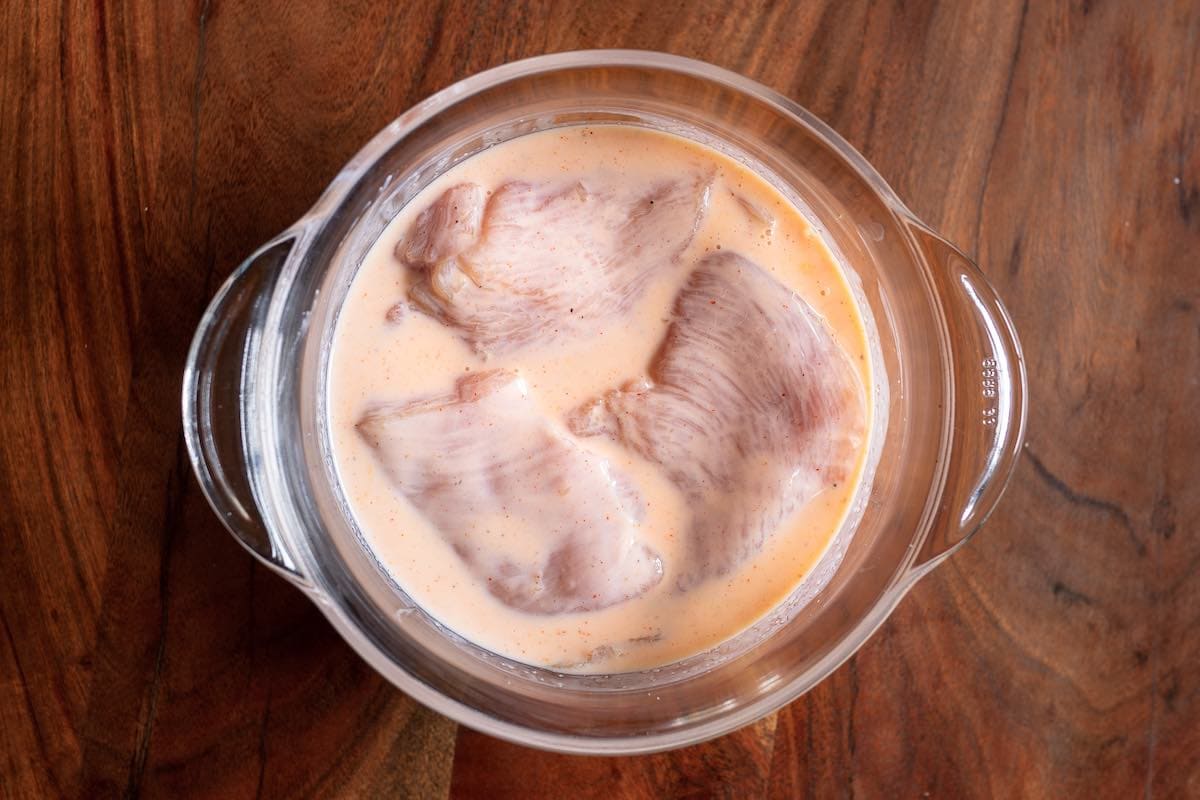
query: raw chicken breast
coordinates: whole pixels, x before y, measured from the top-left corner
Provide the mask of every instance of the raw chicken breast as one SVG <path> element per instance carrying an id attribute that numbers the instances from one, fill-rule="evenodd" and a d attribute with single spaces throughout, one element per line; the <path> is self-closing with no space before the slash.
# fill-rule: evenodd
<path id="1" fill-rule="evenodd" d="M 612 393 L 577 410 L 568 423 L 580 435 L 607 434 L 660 466 L 686 496 L 692 508 L 687 563 L 680 566 L 678 585 L 684 589 L 711 576 L 726 574 L 762 547 L 766 537 L 788 516 L 827 487 L 850 479 L 866 426 L 864 389 L 854 369 L 817 314 L 800 298 L 748 259 L 732 253 L 717 253 L 702 260 L 676 297 L 673 320 L 651 370 L 651 379 Z"/>
<path id="2" fill-rule="evenodd" d="M 515 350 L 531 342 L 592 334 L 607 321 L 628 310 L 659 271 L 673 264 L 692 238 L 706 208 L 711 174 L 698 173 L 651 184 L 631 185 L 628 180 L 599 178 L 537 183 L 514 181 L 501 185 L 489 198 L 477 184 L 460 184 L 449 189 L 420 214 L 396 249 L 397 255 L 415 274 L 409 296 L 416 307 L 455 329 L 481 355 Z"/>
<path id="3" fill-rule="evenodd" d="M 636 596 L 661 581 L 661 558 L 639 540 L 640 499 L 630 485 L 601 457 L 586 450 L 544 417 L 530 396 L 525 382 L 514 372 L 496 370 L 460 380 L 455 394 L 378 408 L 367 413 L 357 426 L 394 485 L 428 518 L 494 596 L 515 609 L 544 614 L 596 610 Z"/>

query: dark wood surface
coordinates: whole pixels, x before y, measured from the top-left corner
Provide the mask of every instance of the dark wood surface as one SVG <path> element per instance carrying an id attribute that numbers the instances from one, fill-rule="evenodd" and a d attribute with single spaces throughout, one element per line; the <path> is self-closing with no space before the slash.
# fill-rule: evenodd
<path id="1" fill-rule="evenodd" d="M 660 797 L 1200 797 L 1200 27 L 1196 0 L 939 3 L 822 2 L 772 5 L 654 2 L 556 4 L 181 0 L 177 2 L 39 3 L 0 2 L 0 744 L 0 796 L 327 797 Z M 1005 298 L 1025 341 L 1031 388 L 1028 447 L 1005 501 L 976 540 L 920 584 L 859 654 L 808 695 L 762 723 L 707 745 L 648 758 L 588 759 L 541 754 L 470 732 L 420 707 L 372 673 L 303 597 L 240 550 L 206 506 L 183 455 L 178 397 L 186 346 L 209 296 L 240 260 L 304 211 L 351 153 L 410 104 L 468 74 L 525 55 L 600 45 L 658 49 L 706 59 L 754 77 L 803 103 L 860 148 L 920 216 L 975 256 Z"/>

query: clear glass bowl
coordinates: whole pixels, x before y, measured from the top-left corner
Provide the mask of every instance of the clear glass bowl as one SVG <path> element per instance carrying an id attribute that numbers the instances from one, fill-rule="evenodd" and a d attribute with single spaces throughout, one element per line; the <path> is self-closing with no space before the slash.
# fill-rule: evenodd
<path id="1" fill-rule="evenodd" d="M 1010 319 L 992 289 L 970 260 L 919 222 L 855 150 L 806 110 L 761 85 L 707 64 L 648 51 L 586 51 L 540 57 L 503 66 L 461 81 L 409 110 L 380 133 L 339 173 L 311 211 L 240 266 L 213 300 L 198 329 L 186 368 L 182 412 L 189 455 L 208 500 L 233 534 L 255 555 L 306 592 L 348 642 L 379 672 L 414 698 L 468 726 L 521 744 L 568 752 L 607 754 L 647 752 L 687 745 L 728 732 L 780 708 L 830 674 L 878 627 L 911 585 L 975 533 L 997 502 L 1017 460 L 1025 424 L 1026 388 L 1021 350 Z M 337 312 L 360 260 L 395 212 L 437 175 L 480 150 L 521 134 L 558 126 L 600 122 L 650 126 L 705 141 L 753 166 L 804 207 L 857 279 L 877 325 L 876 374 L 889 425 L 878 434 L 875 479 L 857 500 L 858 531 L 844 535 L 784 608 L 716 651 L 647 672 L 581 677 L 530 667 L 482 650 L 440 626 L 408 599 L 365 550 L 334 476 L 325 411 L 327 359 Z"/>

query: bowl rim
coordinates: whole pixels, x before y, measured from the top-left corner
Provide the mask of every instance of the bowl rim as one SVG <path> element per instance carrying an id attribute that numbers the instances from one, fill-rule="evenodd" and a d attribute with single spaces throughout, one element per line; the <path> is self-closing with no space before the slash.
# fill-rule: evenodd
<path id="1" fill-rule="evenodd" d="M 784 95 L 742 75 L 696 59 L 654 51 L 617 49 L 563 51 L 510 62 L 469 76 L 418 102 L 378 132 L 345 164 L 311 208 L 275 241 L 291 236 L 297 239 L 278 280 L 286 286 L 304 261 L 301 257 L 325 219 L 340 206 L 362 177 L 391 146 L 453 103 L 505 82 L 542 73 L 574 68 L 619 67 L 646 68 L 681 73 L 720 84 L 773 105 L 795 124 L 808 129 L 822 144 L 841 155 L 897 217 L 906 233 L 911 224 L 921 224 L 881 176 L 856 149 L 820 119 Z M 505 721 L 441 693 L 397 665 L 354 623 L 349 614 L 318 585 L 296 581 L 338 632 L 373 669 L 418 702 L 468 727 L 517 744 L 563 753 L 589 755 L 630 755 L 654 753 L 703 742 L 744 727 L 789 704 L 811 687 L 810 674 L 829 675 L 851 657 L 875 632 L 926 569 L 911 569 L 917 548 L 910 548 L 908 560 L 898 566 L 893 578 L 870 611 L 854 624 L 841 641 L 806 671 L 782 681 L 775 690 L 728 713 L 685 730 L 606 737 L 598 737 L 536 728 Z M 266 323 L 268 330 L 279 321 L 279 304 L 272 302 Z M 932 509 L 928 507 L 914 538 L 920 538 L 929 527 Z M 262 466 L 269 474 L 281 468 L 267 458 Z M 284 475 L 268 475 L 269 482 L 283 486 Z"/>

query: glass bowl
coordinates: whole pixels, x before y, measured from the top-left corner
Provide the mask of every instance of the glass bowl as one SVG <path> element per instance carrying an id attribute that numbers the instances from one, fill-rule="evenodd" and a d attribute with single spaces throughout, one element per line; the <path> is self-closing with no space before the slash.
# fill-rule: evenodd
<path id="1" fill-rule="evenodd" d="M 241 265 L 216 295 L 199 325 L 184 374 L 183 419 L 189 456 L 210 504 L 242 545 L 310 596 L 344 638 L 381 674 L 420 702 L 474 729 L 529 746 L 575 753 L 624 754 L 666 750 L 718 736 L 771 713 L 817 684 L 862 645 L 916 581 L 968 540 L 994 508 L 1017 460 L 1025 425 L 1026 387 L 1021 351 L 1012 323 L 994 291 L 971 261 L 914 217 L 864 159 L 838 135 L 794 102 L 741 76 L 700 62 L 647 51 L 585 51 L 544 56 L 501 66 L 459 82 L 405 112 L 348 162 L 309 212 Z M 794 200 L 822 232 L 874 317 L 874 365 L 880 425 L 873 438 L 874 477 L 854 501 L 855 525 L 845 526 L 824 558 L 784 605 L 747 631 L 708 653 L 654 670 L 606 675 L 571 675 L 514 662 L 469 643 L 418 609 L 370 556 L 335 478 L 325 409 L 328 356 L 337 313 L 360 261 L 391 218 L 423 187 L 450 167 L 487 147 L 530 132 L 585 123 L 620 123 L 671 131 L 709 144 L 748 164 Z"/>

